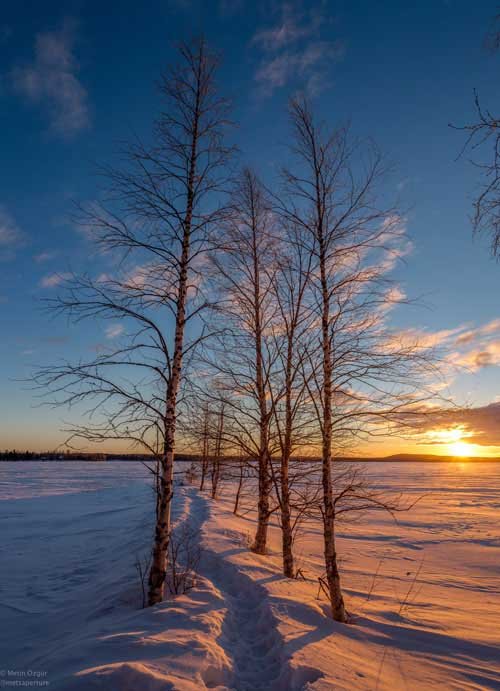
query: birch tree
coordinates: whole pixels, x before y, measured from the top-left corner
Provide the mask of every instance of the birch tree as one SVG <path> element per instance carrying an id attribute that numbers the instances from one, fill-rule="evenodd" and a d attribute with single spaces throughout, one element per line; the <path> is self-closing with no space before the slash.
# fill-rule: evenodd
<path id="1" fill-rule="evenodd" d="M 163 101 L 162 113 L 156 122 L 150 145 L 136 140 L 122 150 L 123 166 L 101 168 L 106 185 L 103 201 L 80 209 L 80 219 L 101 249 L 116 256 L 126 268 L 120 277 L 94 279 L 87 277 L 75 279 L 55 306 L 77 320 L 100 317 L 123 322 L 125 345 L 90 362 L 45 369 L 37 380 L 61 394 L 59 402 L 66 404 L 92 398 L 104 421 L 98 428 L 90 424 L 74 429 L 74 434 L 88 440 L 124 439 L 151 449 L 150 436 L 160 437 L 158 485 L 158 507 L 149 577 L 148 604 L 154 605 L 163 599 L 171 525 L 176 427 L 186 361 L 205 337 L 198 322 L 200 314 L 207 305 L 202 290 L 204 256 L 213 248 L 213 229 L 222 219 L 221 195 L 226 187 L 227 165 L 232 150 L 223 143 L 228 123 L 228 102 L 219 96 L 216 84 L 218 59 L 208 48 L 203 38 L 179 47 L 180 64 L 162 76 L 160 90 Z M 147 371 L 149 379 L 129 377 L 133 370 Z"/>
<path id="2" fill-rule="evenodd" d="M 268 525 L 272 510 L 270 497 L 272 486 L 270 463 L 273 449 L 270 435 L 272 408 L 269 398 L 269 381 L 276 357 L 271 344 L 270 330 L 275 314 L 269 265 L 272 261 L 274 241 L 272 213 L 263 188 L 254 173 L 247 169 L 242 174 L 235 187 L 232 199 L 230 218 L 223 227 L 223 239 L 220 243 L 221 248 L 213 260 L 217 286 L 222 293 L 218 312 L 226 326 L 222 336 L 214 346 L 210 362 L 217 375 L 219 384 L 218 397 L 225 391 L 226 404 L 225 414 L 232 439 L 233 448 L 240 449 L 248 458 L 257 458 L 258 472 L 258 518 L 253 550 L 261 555 L 266 552 Z"/>
<path id="3" fill-rule="evenodd" d="M 270 378 L 269 384 L 276 435 L 280 455 L 279 472 L 274 472 L 274 464 L 271 465 L 277 498 L 279 503 L 282 540 L 283 574 L 292 579 L 295 575 L 293 548 L 293 480 L 290 476 L 290 463 L 293 455 L 313 442 L 311 411 L 306 402 L 308 392 L 304 374 L 307 370 L 304 361 L 307 355 L 307 345 L 313 312 L 306 300 L 310 277 L 311 255 L 305 251 L 301 236 L 303 229 L 295 223 L 291 225 L 285 221 L 280 230 L 280 241 L 272 269 L 272 293 L 276 308 L 276 318 L 272 328 L 277 356 L 275 370 Z"/>
<path id="4" fill-rule="evenodd" d="M 381 327 L 381 317 L 394 297 L 386 283 L 385 276 L 401 252 L 401 218 L 394 206 L 379 204 L 380 186 L 386 173 L 382 157 L 371 145 L 364 156 L 358 145 L 350 141 L 348 130 L 341 127 L 330 132 L 323 126 L 316 123 L 306 102 L 294 101 L 290 107 L 296 168 L 283 172 L 283 197 L 281 212 L 286 220 L 303 228 L 303 248 L 311 257 L 309 300 L 315 315 L 314 329 L 317 341 L 310 346 L 308 383 L 310 404 L 314 409 L 320 436 L 322 491 L 321 513 L 323 526 L 326 580 L 333 618 L 342 622 L 348 621 L 341 587 L 336 540 L 336 518 L 340 502 L 348 497 L 353 483 L 336 483 L 333 460 L 345 447 L 346 440 L 367 431 L 369 421 L 387 419 L 412 401 L 418 386 L 413 377 L 405 380 L 405 373 L 413 372 L 415 350 L 388 336 Z"/>

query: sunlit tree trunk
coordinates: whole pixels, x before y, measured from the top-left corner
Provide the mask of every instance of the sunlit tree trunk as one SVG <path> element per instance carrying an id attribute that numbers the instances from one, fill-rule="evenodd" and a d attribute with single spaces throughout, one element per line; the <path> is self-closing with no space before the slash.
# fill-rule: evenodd
<path id="1" fill-rule="evenodd" d="M 201 473 L 199 490 L 200 492 L 204 490 L 205 483 L 209 462 L 209 431 L 208 427 L 209 423 L 209 415 L 208 406 L 206 406 L 203 412 L 202 446 Z"/>
<path id="2" fill-rule="evenodd" d="M 267 545 L 267 537 L 270 514 L 270 495 L 272 484 L 272 480 L 270 472 L 269 433 L 269 416 L 264 379 L 263 347 L 262 326 L 261 263 L 263 259 L 260 255 L 257 237 L 259 232 L 257 216 L 254 211 L 255 180 L 248 175 L 247 180 L 249 198 L 252 211 L 252 236 L 253 270 L 255 347 L 255 382 L 260 415 L 258 470 L 258 483 L 259 491 L 257 523 L 257 528 L 252 548 L 256 553 L 265 554 Z"/>
<path id="3" fill-rule="evenodd" d="M 292 409 L 292 365 L 293 349 L 292 336 L 289 336 L 287 344 L 285 379 L 285 421 L 284 440 L 281 458 L 281 503 L 282 550 L 283 554 L 283 572 L 286 577 L 293 578 L 295 574 L 293 551 L 293 539 L 290 494 L 289 477 L 289 466 L 291 457 L 293 420 Z"/>
<path id="4" fill-rule="evenodd" d="M 162 601 L 164 593 L 164 584 L 166 576 L 168 548 L 171 530 L 171 506 L 173 495 L 173 476 L 176 422 L 176 406 L 182 367 L 188 275 L 188 266 L 190 255 L 190 241 L 194 194 L 194 184 L 197 158 L 199 107 L 200 96 L 197 92 L 194 112 L 190 160 L 187 184 L 187 207 L 183 226 L 184 230 L 177 299 L 174 349 L 171 376 L 167 390 L 166 402 L 164 454 L 161 460 L 159 509 L 156 522 L 151 566 L 149 576 L 149 588 L 148 601 L 150 606 Z M 203 57 L 200 50 L 199 61 L 199 71 Z M 198 74 L 198 88 L 201 87 Z"/>
<path id="5" fill-rule="evenodd" d="M 332 477 L 332 363 L 330 335 L 330 299 L 325 268 L 325 254 L 321 214 L 319 214 L 319 225 L 318 230 L 322 302 L 322 320 L 321 329 L 322 341 L 323 393 L 322 458 L 323 516 L 324 554 L 326 574 L 333 619 L 344 623 L 347 619 L 342 592 L 338 567 L 335 537 L 335 510 Z M 318 198 L 318 207 L 320 210 L 320 202 Z"/>
<path id="6" fill-rule="evenodd" d="M 214 454 L 212 466 L 211 489 L 211 497 L 215 500 L 217 496 L 219 485 L 221 470 L 223 448 L 224 428 L 225 414 L 224 405 L 222 402 L 219 412 L 216 432 Z"/>
<path id="7" fill-rule="evenodd" d="M 200 39 L 192 46 L 181 46 L 184 66 L 175 72 L 171 79 L 165 80 L 164 89 L 174 104 L 174 114 L 166 113 L 159 125 L 159 133 L 166 146 L 166 151 L 155 152 L 159 162 L 155 177 L 147 176 L 147 182 L 155 188 L 167 178 L 167 194 L 172 195 L 172 189 L 180 189 L 180 193 L 164 200 L 168 210 L 167 237 L 157 239 L 158 245 L 180 243 L 181 249 L 180 256 L 175 257 L 175 251 L 167 247 L 167 255 L 173 264 L 177 280 L 174 284 L 174 296 L 166 287 L 166 298 L 170 299 L 175 320 L 175 333 L 170 364 L 170 375 L 167 389 L 164 422 L 164 452 L 161 462 L 161 473 L 159 511 L 155 529 L 152 562 L 149 577 L 149 606 L 158 603 L 163 599 L 171 524 L 171 506 L 173 494 L 173 473 L 178 392 L 181 384 L 188 299 L 188 290 L 193 258 L 206 248 L 218 211 L 211 216 L 206 205 L 206 197 L 222 186 L 219 170 L 225 165 L 230 151 L 222 146 L 222 129 L 227 123 L 227 103 L 217 95 L 214 80 L 217 59 L 207 51 L 205 40 Z M 145 205 L 146 215 L 152 214 L 156 223 L 161 226 L 165 219 L 154 206 Z M 175 205 L 185 198 L 185 210 L 178 210 Z M 202 199 L 204 208 L 199 208 Z"/>
<path id="8" fill-rule="evenodd" d="M 226 318 L 227 336 L 221 337 L 218 362 L 210 362 L 219 375 L 220 385 L 224 391 L 234 430 L 234 441 L 256 463 L 258 479 L 257 526 L 251 549 L 257 553 L 265 554 L 269 521 L 272 509 L 270 503 L 272 480 L 270 469 L 270 425 L 272 414 L 268 398 L 268 386 L 271 363 L 267 347 L 269 340 L 265 333 L 271 320 L 272 304 L 268 267 L 272 259 L 273 236 L 270 230 L 272 219 L 264 188 L 252 171 L 245 169 L 235 184 L 232 202 L 232 214 L 221 231 L 224 246 L 214 262 L 214 271 L 222 291 L 221 312 Z"/>

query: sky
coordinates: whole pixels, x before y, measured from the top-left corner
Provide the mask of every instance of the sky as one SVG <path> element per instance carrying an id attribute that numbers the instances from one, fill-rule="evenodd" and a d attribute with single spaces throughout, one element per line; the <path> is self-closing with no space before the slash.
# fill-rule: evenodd
<path id="1" fill-rule="evenodd" d="M 34 367 L 65 357 L 81 357 L 120 335 L 118 325 L 93 323 L 78 328 L 45 313 L 42 299 L 55 295 L 64 276 L 73 271 L 106 271 L 109 258 L 98 254 L 71 216 L 74 202 L 90 202 L 99 195 L 95 164 L 112 161 L 120 142 L 136 134 L 147 137 L 161 102 L 155 85 L 162 69 L 174 59 L 174 42 L 202 32 L 223 57 L 219 81 L 222 91 L 234 101 L 235 139 L 243 159 L 266 180 L 287 156 L 287 99 L 301 91 L 309 96 L 318 115 L 333 127 L 349 121 L 355 135 L 372 138 L 395 166 L 390 191 L 399 194 L 414 249 L 394 275 L 404 293 L 419 304 L 398 306 L 391 318 L 395 328 L 409 329 L 447 348 L 452 366 L 446 391 L 457 403 L 474 409 L 457 419 L 453 430 L 428 431 L 420 443 L 391 439 L 361 451 L 375 455 L 400 451 L 443 453 L 458 452 L 465 440 L 475 445 L 467 451 L 487 455 L 500 454 L 500 267 L 490 256 L 486 239 L 473 239 L 469 217 L 479 172 L 460 154 L 465 135 L 448 124 L 462 125 L 474 119 L 474 88 L 492 112 L 500 112 L 498 77 L 500 56 L 487 51 L 483 42 L 498 9 L 495 1 L 423 0 L 416 2 L 354 0 L 333 2 L 221 0 L 173 0 L 109 3 L 69 1 L 7 3 L 0 16 L 0 448 L 51 449 L 65 439 L 61 429 L 70 412 L 41 407 L 27 380 Z"/>

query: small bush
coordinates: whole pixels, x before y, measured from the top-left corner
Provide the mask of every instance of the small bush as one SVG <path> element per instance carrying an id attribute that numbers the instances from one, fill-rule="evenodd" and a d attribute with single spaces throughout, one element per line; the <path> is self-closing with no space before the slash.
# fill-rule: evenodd
<path id="1" fill-rule="evenodd" d="M 200 559 L 201 553 L 200 547 L 198 541 L 198 531 L 188 524 L 184 523 L 180 528 L 173 531 L 170 538 L 168 553 L 169 554 L 166 583 L 169 593 L 173 596 L 183 594 L 187 592 L 196 585 L 196 574 Z"/>

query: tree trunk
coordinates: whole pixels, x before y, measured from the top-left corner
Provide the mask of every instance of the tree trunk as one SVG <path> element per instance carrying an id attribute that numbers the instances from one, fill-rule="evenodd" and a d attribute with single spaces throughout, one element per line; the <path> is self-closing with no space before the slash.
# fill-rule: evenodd
<path id="1" fill-rule="evenodd" d="M 290 493 L 289 478 L 289 462 L 291 457 L 292 443 L 292 429 L 293 425 L 292 406 L 292 368 L 293 346 L 293 331 L 288 339 L 287 350 L 286 373 L 285 416 L 285 425 L 284 440 L 281 458 L 281 516 L 282 538 L 283 568 L 283 572 L 286 577 L 291 578 L 295 577 L 293 550 L 293 538 L 291 520 Z"/>
<path id="2" fill-rule="evenodd" d="M 173 473 L 176 419 L 176 403 L 180 380 L 183 350 L 183 339 L 185 320 L 185 304 L 187 288 L 187 270 L 189 247 L 189 235 L 184 241 L 183 258 L 180 279 L 172 375 L 167 392 L 167 408 L 164 422 L 165 434 L 164 454 L 161 460 L 160 494 L 159 507 L 156 523 L 152 562 L 149 577 L 149 587 L 148 602 L 149 607 L 162 601 L 164 593 L 164 586 L 167 570 L 167 558 L 171 527 L 171 506 L 173 495 Z"/>
<path id="3" fill-rule="evenodd" d="M 240 464 L 240 470 L 239 481 L 234 503 L 233 514 L 237 515 L 243 483 L 244 467 L 242 461 Z"/>
<path id="4" fill-rule="evenodd" d="M 160 513 L 161 489 L 161 462 L 159 457 L 157 456 L 156 462 L 155 475 L 155 483 L 156 505 L 156 512 L 155 510 L 156 521 L 158 521 L 159 511 Z M 155 452 L 158 454 L 158 444 Z"/>
<path id="5" fill-rule="evenodd" d="M 270 460 L 267 449 L 259 455 L 259 468 L 258 489 L 259 493 L 258 506 L 258 524 L 252 550 L 259 554 L 265 554 L 267 546 L 267 537 L 270 514 L 269 503 L 269 497 L 271 489 L 271 479 L 269 471 L 269 466 Z"/>
<path id="6" fill-rule="evenodd" d="M 215 500 L 217 498 L 217 494 L 220 472 L 220 460 L 216 454 L 213 460 L 212 472 L 211 483 L 211 498 Z"/>
<path id="7" fill-rule="evenodd" d="M 209 460 L 208 453 L 209 452 L 208 445 L 208 410 L 205 413 L 203 436 L 202 460 L 201 467 L 201 475 L 199 491 L 202 492 L 204 489 L 205 481 L 208 469 Z"/>
<path id="8" fill-rule="evenodd" d="M 272 486 L 272 480 L 269 466 L 270 462 L 269 451 L 269 415 L 267 409 L 266 393 L 264 381 L 264 366 L 262 336 L 262 314 L 260 280 L 261 271 L 259 251 L 257 241 L 257 228 L 254 222 L 253 229 L 254 309 L 255 315 L 255 343 L 256 387 L 258 398 L 260 420 L 259 441 L 258 476 L 258 525 L 252 549 L 259 554 L 265 554 L 267 546 L 267 537 L 270 514 L 269 505 L 269 499 Z"/>
<path id="9" fill-rule="evenodd" d="M 148 601 L 149 607 L 162 601 L 164 593 L 164 584 L 166 576 L 166 564 L 171 528 L 171 503 L 173 495 L 173 465 L 174 459 L 173 448 L 171 443 L 165 445 L 165 452 L 162 462 L 162 468 L 160 478 L 160 490 L 157 505 L 157 516 L 152 561 L 149 576 L 149 588 Z"/>
<path id="10" fill-rule="evenodd" d="M 181 376 L 183 354 L 188 278 L 188 268 L 190 257 L 190 245 L 194 198 L 195 177 L 197 162 L 198 131 L 200 98 L 200 85 L 198 81 L 192 129 L 190 159 L 187 186 L 186 212 L 184 217 L 182 251 L 179 267 L 179 279 L 177 299 L 175 333 L 171 377 L 167 388 L 165 421 L 165 452 L 162 461 L 159 514 L 156 522 L 152 561 L 149 577 L 149 586 L 148 601 L 149 607 L 163 601 L 171 526 L 171 506 L 173 495 L 173 474 L 176 420 L 176 405 Z M 202 54 L 200 49 L 198 76 L 201 68 Z"/>
<path id="11" fill-rule="evenodd" d="M 287 492 L 288 495 L 285 499 L 285 491 L 283 487 L 282 492 L 282 499 L 283 503 L 281 519 L 282 527 L 282 541 L 283 563 L 283 572 L 286 577 L 291 578 L 295 578 L 295 572 L 293 552 L 293 539 L 291 523 L 291 515 L 288 489 Z"/>
<path id="12" fill-rule="evenodd" d="M 282 455 L 281 474 L 281 516 L 282 538 L 283 568 L 283 572 L 286 577 L 291 578 L 295 577 L 293 550 L 293 538 L 291 520 L 290 493 L 288 472 L 289 470 L 289 456 Z"/>
<path id="13" fill-rule="evenodd" d="M 224 405 L 222 403 L 219 415 L 219 420 L 217 428 L 215 446 L 215 454 L 213 462 L 212 477 L 212 491 L 211 493 L 212 499 L 217 499 L 217 493 L 220 477 L 220 471 L 223 441 L 225 416 Z"/>
<path id="14" fill-rule="evenodd" d="M 322 346 L 323 368 L 323 397 L 322 464 L 323 509 L 324 537 L 324 552 L 326 575 L 333 619 L 340 622 L 346 622 L 347 618 L 340 583 L 335 542 L 335 509 L 333 497 L 332 474 L 332 456 L 331 452 L 333 432 L 332 425 L 332 357 L 330 335 L 330 303 L 328 287 L 326 276 L 326 261 L 322 238 L 321 222 L 319 228 L 320 254 L 320 266 L 322 293 Z"/>
<path id="15" fill-rule="evenodd" d="M 324 528 L 324 549 L 326 574 L 333 620 L 344 623 L 347 622 L 347 614 L 345 608 L 340 581 L 340 575 L 338 570 L 336 549 L 335 544 L 335 519 L 330 506 L 327 513 L 326 501 L 325 503 Z"/>
<path id="16" fill-rule="evenodd" d="M 201 493 L 204 489 L 204 487 L 206 475 L 206 462 L 204 458 L 203 457 L 201 471 L 201 476 L 199 490 Z"/>

